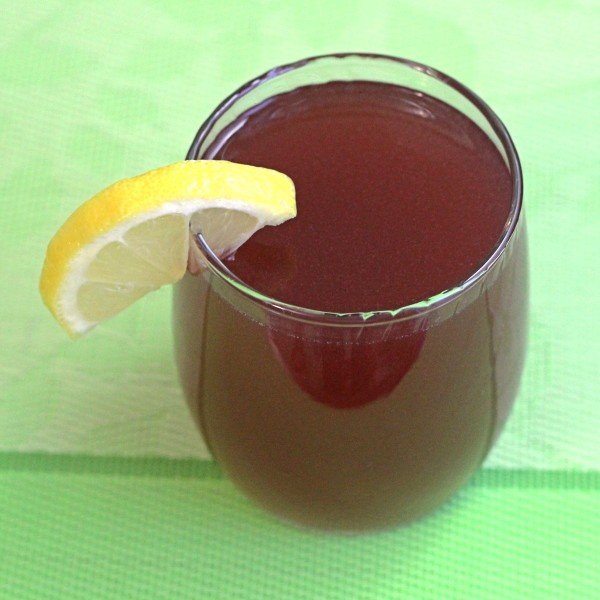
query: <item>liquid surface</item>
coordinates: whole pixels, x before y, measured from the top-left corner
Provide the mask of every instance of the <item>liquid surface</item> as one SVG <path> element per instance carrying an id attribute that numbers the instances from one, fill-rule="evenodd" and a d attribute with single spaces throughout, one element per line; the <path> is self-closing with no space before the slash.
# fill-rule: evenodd
<path id="1" fill-rule="evenodd" d="M 218 137 L 205 156 L 273 168 L 288 174 L 296 184 L 298 217 L 279 226 L 263 228 L 226 261 L 230 269 L 248 284 L 263 293 L 292 304 L 315 309 L 343 312 L 392 309 L 430 297 L 463 281 L 485 261 L 498 242 L 511 207 L 511 177 L 493 142 L 470 120 L 446 104 L 414 90 L 379 83 L 359 82 L 334 82 L 301 88 L 275 97 L 244 114 Z"/>

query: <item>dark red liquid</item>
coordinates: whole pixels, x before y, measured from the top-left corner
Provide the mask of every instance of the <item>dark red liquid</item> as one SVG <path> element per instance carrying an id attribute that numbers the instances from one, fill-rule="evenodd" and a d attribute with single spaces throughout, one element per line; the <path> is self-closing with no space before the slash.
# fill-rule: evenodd
<path id="1" fill-rule="evenodd" d="M 338 327 L 292 320 L 256 305 L 219 279 L 187 276 L 175 289 L 175 326 L 179 368 L 190 405 L 212 452 L 235 483 L 251 497 L 275 513 L 298 522 L 329 529 L 359 530 L 386 527 L 409 521 L 435 508 L 463 483 L 480 464 L 503 425 L 515 395 L 523 360 L 526 310 L 526 253 L 524 229 L 520 223 L 503 257 L 479 283 L 456 300 L 416 318 L 374 326 Z M 243 115 L 218 136 L 204 156 L 275 168 L 289 174 L 296 184 L 298 217 L 280 226 L 263 228 L 226 261 L 230 269 L 249 285 L 277 299 L 308 308 L 340 312 L 392 309 L 428 298 L 469 278 L 497 246 L 510 211 L 513 178 L 495 146 L 473 122 L 447 104 L 406 88 L 366 82 L 332 83 L 304 88 L 274 97 Z"/>
<path id="2" fill-rule="evenodd" d="M 447 105 L 413 90 L 385 84 L 335 82 L 324 85 L 306 87 L 274 98 L 247 117 L 243 128 L 232 135 L 227 131 L 208 153 L 216 158 L 277 169 L 289 175 L 296 185 L 298 217 L 280 226 L 264 228 L 256 234 L 228 261 L 228 266 L 243 280 L 260 291 L 295 305 L 324 310 L 348 312 L 395 308 L 421 300 L 452 287 L 472 274 L 488 258 L 499 239 L 510 210 L 512 186 L 510 173 L 492 142 L 472 121 Z"/>

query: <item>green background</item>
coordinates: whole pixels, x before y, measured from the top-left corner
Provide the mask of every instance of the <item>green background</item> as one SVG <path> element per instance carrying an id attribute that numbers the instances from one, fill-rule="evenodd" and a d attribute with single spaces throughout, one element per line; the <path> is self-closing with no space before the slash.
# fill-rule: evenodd
<path id="1" fill-rule="evenodd" d="M 2 2 L 0 35 L 0 598 L 200 598 L 204 599 L 591 598 L 598 594 L 600 579 L 595 554 L 600 553 L 599 341 L 598 233 L 600 229 L 599 139 L 600 71 L 600 6 L 597 1 L 356 1 L 255 2 L 232 1 Z M 469 485 L 437 514 L 405 530 L 359 537 L 329 536 L 286 528 L 254 508 L 221 476 L 192 427 L 179 390 L 171 356 L 169 290 L 158 291 L 77 343 L 70 342 L 46 313 L 37 294 L 37 280 L 48 238 L 80 201 L 115 180 L 182 158 L 199 124 L 224 96 L 248 79 L 277 64 L 320 53 L 352 50 L 380 52 L 410 57 L 448 72 L 477 91 L 494 107 L 511 132 L 522 158 L 531 253 L 532 305 L 528 363 L 515 411 L 499 444 Z"/>

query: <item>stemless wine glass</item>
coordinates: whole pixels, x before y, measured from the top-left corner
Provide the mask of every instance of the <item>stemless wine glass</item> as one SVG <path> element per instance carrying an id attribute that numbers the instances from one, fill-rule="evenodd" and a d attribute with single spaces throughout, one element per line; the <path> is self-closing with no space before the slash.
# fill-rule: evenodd
<path id="1" fill-rule="evenodd" d="M 200 276 L 187 275 L 174 289 L 174 327 L 179 373 L 192 413 L 214 457 L 238 488 L 267 510 L 294 523 L 335 531 L 358 531 L 387 528 L 409 522 L 432 511 L 456 491 L 480 465 L 502 429 L 516 394 L 524 359 L 527 318 L 527 249 L 522 210 L 522 176 L 517 154 L 506 129 L 489 107 L 466 87 L 434 69 L 407 60 L 377 55 L 347 54 L 316 57 L 275 69 L 243 86 L 224 101 L 200 128 L 187 159 L 210 158 L 211 142 L 241 114 L 273 96 L 303 86 L 333 81 L 375 81 L 415 89 L 446 102 L 473 120 L 495 144 L 512 176 L 512 204 L 501 238 L 484 264 L 456 287 L 397 310 L 338 314 L 288 305 L 246 286 L 210 249 L 200 235 L 195 241 L 207 267 Z"/>

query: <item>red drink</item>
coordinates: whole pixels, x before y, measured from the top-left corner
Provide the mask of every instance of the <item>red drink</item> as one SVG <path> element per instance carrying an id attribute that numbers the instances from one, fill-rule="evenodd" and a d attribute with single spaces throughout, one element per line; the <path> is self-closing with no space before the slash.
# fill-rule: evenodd
<path id="1" fill-rule="evenodd" d="M 476 125 L 456 109 L 416 91 L 388 84 L 361 82 L 336 82 L 301 88 L 270 99 L 246 118 L 243 128 L 224 132 L 208 152 L 211 157 L 273 168 L 289 175 L 296 184 L 298 217 L 280 226 L 263 228 L 226 263 L 246 283 L 264 293 L 297 306 L 340 312 L 394 309 L 434 295 L 467 279 L 491 254 L 499 240 L 511 207 L 512 183 L 510 172 L 490 139 Z"/>
<path id="2" fill-rule="evenodd" d="M 296 185 L 298 217 L 282 225 L 262 229 L 222 264 L 213 264 L 207 278 L 189 276 L 176 288 L 175 309 L 180 370 L 192 410 L 216 459 L 239 487 L 265 507 L 289 520 L 329 529 L 359 530 L 386 527 L 409 521 L 435 508 L 462 484 L 483 460 L 506 418 L 518 384 L 524 353 L 526 292 L 524 231 L 519 224 L 508 241 L 506 230 L 515 219 L 515 172 L 489 136 L 458 109 L 416 90 L 388 83 L 356 80 L 304 85 L 257 103 L 229 123 L 201 151 L 201 156 L 275 168 L 291 176 Z M 265 302 L 254 291 L 235 288 L 236 278 L 272 301 Z"/>

